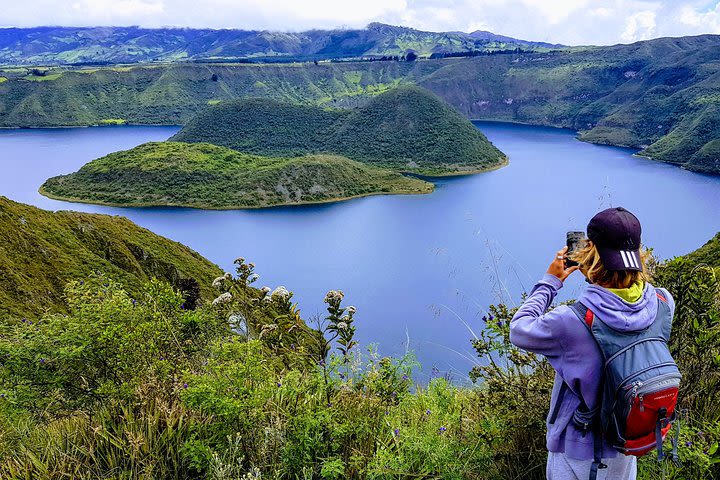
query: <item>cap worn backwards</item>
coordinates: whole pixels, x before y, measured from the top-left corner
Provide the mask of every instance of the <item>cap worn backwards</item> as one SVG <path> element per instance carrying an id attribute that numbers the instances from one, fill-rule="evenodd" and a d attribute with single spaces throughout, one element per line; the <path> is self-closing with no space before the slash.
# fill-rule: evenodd
<path id="1" fill-rule="evenodd" d="M 599 251 L 602 262 L 607 270 L 627 270 L 642 271 L 642 264 L 640 255 L 641 237 L 641 225 L 636 216 L 621 206 L 604 210 L 595 215 L 590 221 L 587 227 L 587 238 L 594 243 Z"/>

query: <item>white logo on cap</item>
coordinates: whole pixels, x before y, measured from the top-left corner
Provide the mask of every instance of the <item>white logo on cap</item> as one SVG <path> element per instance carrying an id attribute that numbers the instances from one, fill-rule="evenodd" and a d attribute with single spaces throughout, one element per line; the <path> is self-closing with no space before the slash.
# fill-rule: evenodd
<path id="1" fill-rule="evenodd" d="M 626 268 L 635 268 L 640 269 L 639 263 L 639 259 L 637 257 L 637 252 L 633 251 L 620 251 L 621 256 L 623 260 L 624 266 Z"/>

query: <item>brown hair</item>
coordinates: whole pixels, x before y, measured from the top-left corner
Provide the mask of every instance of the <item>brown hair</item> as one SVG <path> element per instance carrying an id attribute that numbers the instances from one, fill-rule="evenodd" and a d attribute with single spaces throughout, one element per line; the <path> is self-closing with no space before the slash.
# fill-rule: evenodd
<path id="1" fill-rule="evenodd" d="M 580 271 L 593 283 L 606 287 L 615 288 L 627 288 L 639 281 L 649 282 L 651 278 L 647 267 L 647 263 L 651 256 L 650 252 L 643 248 L 640 251 L 640 255 L 642 271 L 626 270 L 607 270 L 603 264 L 598 250 L 594 244 L 590 241 L 586 240 L 582 247 L 568 257 L 572 260 L 578 262 Z"/>

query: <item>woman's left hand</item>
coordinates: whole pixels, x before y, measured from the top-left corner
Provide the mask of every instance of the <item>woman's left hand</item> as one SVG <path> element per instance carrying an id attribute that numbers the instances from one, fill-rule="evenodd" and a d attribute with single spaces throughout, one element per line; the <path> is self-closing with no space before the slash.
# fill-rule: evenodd
<path id="1" fill-rule="evenodd" d="M 565 255 L 569 247 L 565 246 L 561 250 L 557 252 L 554 259 L 548 268 L 547 273 L 557 277 L 560 281 L 564 281 L 567 277 L 575 271 L 578 270 L 579 266 L 572 266 L 568 268 L 565 268 Z"/>

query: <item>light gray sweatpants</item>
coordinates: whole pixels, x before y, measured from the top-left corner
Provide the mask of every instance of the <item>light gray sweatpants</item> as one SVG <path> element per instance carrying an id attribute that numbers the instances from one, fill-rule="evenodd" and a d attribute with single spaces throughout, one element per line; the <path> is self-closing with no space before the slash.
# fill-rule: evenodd
<path id="1" fill-rule="evenodd" d="M 591 466 L 593 460 L 578 460 L 570 458 L 562 453 L 549 452 L 546 471 L 547 480 L 588 480 Z M 616 458 L 602 460 L 609 467 L 608 468 L 598 470 L 597 480 L 635 480 L 637 473 L 637 459 L 633 456 L 618 455 Z"/>

